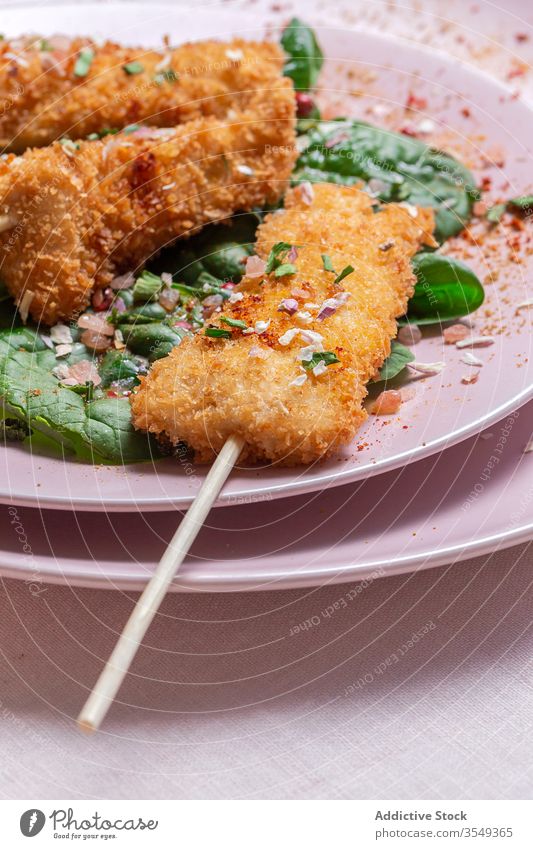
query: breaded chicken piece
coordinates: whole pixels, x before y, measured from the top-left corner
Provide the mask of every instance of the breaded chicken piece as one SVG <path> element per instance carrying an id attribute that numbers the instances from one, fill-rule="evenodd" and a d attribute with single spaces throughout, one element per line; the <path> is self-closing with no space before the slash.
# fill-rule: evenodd
<path id="1" fill-rule="evenodd" d="M 235 115 L 231 122 L 205 118 L 171 129 L 142 128 L 134 133 L 122 133 L 100 141 L 79 143 L 78 149 L 56 143 L 49 148 L 29 151 L 22 156 L 0 161 L 0 224 L 5 228 L 0 235 L 0 276 L 23 311 L 27 306 L 33 318 L 51 324 L 62 318 L 71 318 L 86 307 L 93 287 L 105 287 L 116 275 L 139 268 L 151 255 L 178 237 L 190 234 L 209 222 L 221 220 L 234 213 L 276 201 L 285 189 L 296 157 L 294 141 L 294 99 L 291 81 L 279 77 L 268 93 L 257 91 L 246 110 Z"/>
<path id="2" fill-rule="evenodd" d="M 306 184 L 287 193 L 285 210 L 271 214 L 259 228 L 256 251 L 263 261 L 280 242 L 298 246 L 297 255 L 279 250 L 280 275 L 260 273 L 252 278 L 250 270 L 259 260 L 248 261 L 246 275 L 231 301 L 213 324 L 232 333 L 230 338 L 211 338 L 203 332 L 182 342 L 167 358 L 158 360 L 131 399 L 134 425 L 176 443 L 184 441 L 194 450 L 197 462 L 210 462 L 230 435 L 237 434 L 245 440 L 244 457 L 248 460 L 267 460 L 287 464 L 310 463 L 351 441 L 366 416 L 362 403 L 367 391 L 366 386 L 390 352 L 390 341 L 396 334 L 396 318 L 404 313 L 416 281 L 409 260 L 422 243 L 432 244 L 433 212 L 393 203 L 374 213 L 370 196 L 357 188 Z M 254 329 L 252 333 L 223 321 L 223 316 Z M 355 269 L 336 284 L 335 280 L 348 265 Z"/>
<path id="3" fill-rule="evenodd" d="M 19 153 L 27 148 L 44 146 L 63 136 L 79 139 L 104 129 L 120 129 L 139 121 L 153 126 L 168 127 L 206 116 L 223 118 L 232 110 L 247 110 L 252 93 L 260 88 L 266 90 L 280 76 L 284 56 L 276 44 L 264 42 L 252 42 L 236 39 L 229 42 L 202 41 L 160 51 L 123 47 L 111 42 L 99 45 L 87 38 L 68 38 L 58 35 L 49 39 L 34 37 L 0 42 L 0 146 Z"/>

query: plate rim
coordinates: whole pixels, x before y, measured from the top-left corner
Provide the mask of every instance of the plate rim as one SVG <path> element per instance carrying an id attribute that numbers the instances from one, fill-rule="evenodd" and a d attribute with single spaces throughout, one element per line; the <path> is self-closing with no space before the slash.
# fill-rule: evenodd
<path id="1" fill-rule="evenodd" d="M 362 581 L 374 575 L 379 570 L 378 578 L 385 578 L 447 565 L 454 566 L 478 556 L 495 553 L 533 540 L 533 520 L 525 525 L 499 533 L 445 547 L 431 548 L 417 554 L 400 556 L 395 560 L 372 560 L 344 565 L 335 564 L 312 571 L 291 572 L 287 577 L 254 571 L 246 581 L 242 577 L 225 575 L 217 580 L 216 571 L 206 576 L 189 579 L 181 583 L 176 579 L 167 590 L 174 593 L 241 592 L 257 592 L 280 591 Z M 55 568 L 43 568 L 40 561 L 37 584 L 127 592 L 143 591 L 153 574 L 146 572 L 146 580 L 126 575 L 123 580 L 114 575 L 112 580 L 98 577 L 95 573 L 78 573 L 74 578 Z M 22 580 L 28 583 L 36 571 L 29 566 L 13 567 L 13 556 L 8 566 L 0 553 L 0 579 Z M 45 559 L 51 564 L 59 561 L 51 557 Z M 21 555 L 22 565 L 26 561 Z M 59 562 L 68 560 L 62 557 Z"/>
<path id="2" fill-rule="evenodd" d="M 235 502 L 255 497 L 258 501 L 267 499 L 257 497 L 263 493 L 269 492 L 269 500 L 292 497 L 327 488 L 352 483 L 394 470 L 408 463 L 417 462 L 437 453 L 440 445 L 442 451 L 459 444 L 516 411 L 533 399 L 533 383 L 504 405 L 493 410 L 489 416 L 474 421 L 454 432 L 452 438 L 447 434 L 395 456 L 394 460 L 383 459 L 349 470 L 334 471 L 326 475 L 314 476 L 303 483 L 299 479 L 260 488 L 246 488 L 226 493 L 223 489 L 213 507 L 235 506 Z M 0 504 L 10 504 L 37 509 L 73 510 L 77 512 L 135 512 L 142 510 L 149 512 L 168 512 L 188 507 L 193 503 L 197 493 L 178 496 L 174 498 L 154 498 L 131 500 L 112 499 L 98 500 L 94 497 L 73 499 L 66 496 L 49 496 L 36 494 L 34 499 L 0 490 Z M 119 469 L 126 466 L 112 466 Z"/>

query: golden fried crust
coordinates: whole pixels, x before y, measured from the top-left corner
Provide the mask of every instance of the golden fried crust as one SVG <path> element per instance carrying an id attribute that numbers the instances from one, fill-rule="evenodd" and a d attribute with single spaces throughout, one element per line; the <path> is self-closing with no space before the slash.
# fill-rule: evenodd
<path id="1" fill-rule="evenodd" d="M 0 275 L 19 304 L 25 293 L 33 293 L 29 311 L 33 318 L 51 324 L 61 318 L 71 318 L 86 306 L 93 286 L 104 287 L 119 273 L 137 268 L 158 250 L 179 236 L 190 234 L 208 222 L 222 220 L 237 211 L 275 202 L 284 191 L 296 157 L 294 142 L 294 96 L 291 82 L 279 76 L 268 92 L 256 91 L 246 110 L 223 122 L 207 117 L 173 129 L 142 128 L 133 134 L 123 133 L 98 141 L 81 143 L 76 151 L 55 142 L 50 148 L 28 151 L 22 156 L 0 161 L 0 214 L 7 215 L 9 228 L 0 234 Z"/>
<path id="2" fill-rule="evenodd" d="M 404 313 L 415 281 L 409 260 L 423 242 L 432 243 L 433 212 L 421 208 L 413 218 L 413 209 L 390 203 L 375 215 L 370 197 L 358 189 L 325 184 L 314 186 L 314 198 L 308 206 L 299 188 L 288 192 L 284 211 L 269 215 L 259 229 L 257 252 L 264 260 L 275 243 L 283 241 L 299 245 L 295 275 L 275 278 L 274 273 L 256 280 L 246 276 L 238 288 L 244 299 L 224 308 L 224 315 L 244 320 L 249 327 L 259 320 L 271 320 L 266 333 L 243 336 L 243 330 L 232 330 L 232 340 L 211 339 L 202 334 L 187 339 L 166 358 L 156 362 L 131 400 L 135 427 L 191 445 L 199 462 L 210 462 L 231 434 L 240 434 L 245 440 L 244 456 L 250 460 L 268 460 L 287 464 L 310 463 L 351 441 L 366 415 L 362 406 L 367 383 L 390 353 L 390 341 L 396 334 L 396 317 Z M 308 343 L 299 335 L 287 345 L 280 344 L 280 337 L 295 326 L 322 334 L 323 350 L 334 352 L 341 363 L 330 365 L 320 377 L 310 373 L 302 386 L 292 384 L 303 373 L 297 353 Z M 316 318 L 325 299 L 349 292 L 346 303 L 322 321 Z M 328 254 L 337 273 L 350 264 L 356 270 L 335 286 L 333 273 L 324 270 L 322 254 Z M 300 312 L 310 312 L 312 319 L 277 311 L 284 298 L 298 299 Z"/>
<path id="3" fill-rule="evenodd" d="M 168 127 L 206 116 L 224 118 L 230 110 L 245 111 L 254 92 L 259 88 L 268 90 L 270 82 L 280 75 L 284 58 L 277 45 L 265 42 L 256 43 L 236 39 L 226 43 L 213 41 L 198 42 L 163 51 L 148 51 L 142 48 L 123 47 L 111 42 L 99 45 L 86 38 L 69 39 L 62 37 L 43 39 L 34 38 L 0 43 L 0 147 L 20 153 L 26 148 L 44 146 L 63 136 L 78 139 L 107 128 L 121 128 L 136 122 Z M 76 76 L 75 69 L 80 51 L 92 49 L 94 57 L 85 76 Z M 138 73 L 127 73 L 124 68 L 133 62 L 139 62 L 143 69 Z"/>

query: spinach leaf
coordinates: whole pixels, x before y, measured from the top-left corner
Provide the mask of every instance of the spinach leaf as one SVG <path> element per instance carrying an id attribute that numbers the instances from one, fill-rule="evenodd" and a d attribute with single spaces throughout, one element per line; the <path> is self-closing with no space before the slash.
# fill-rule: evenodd
<path id="1" fill-rule="evenodd" d="M 471 215 L 474 201 L 478 199 L 479 194 L 470 171 L 450 155 L 429 147 L 420 140 L 375 127 L 359 121 L 341 119 L 314 124 L 299 139 L 300 153 L 293 176 L 293 181 L 330 182 L 349 185 L 364 181 L 379 199 L 385 202 L 406 201 L 414 205 L 434 207 L 436 224 L 435 236 L 441 242 L 461 231 Z"/>
<path id="2" fill-rule="evenodd" d="M 484 301 L 484 288 L 474 272 L 460 260 L 437 253 L 421 252 L 412 257 L 412 265 L 417 277 L 414 295 L 409 302 L 407 316 L 410 322 L 421 324 L 439 323 L 459 318 L 477 310 Z"/>
<path id="3" fill-rule="evenodd" d="M 158 273 L 164 271 L 172 273 L 173 279 L 178 282 L 187 284 L 197 290 L 205 285 L 211 286 L 230 281 L 236 283 L 242 278 L 247 257 L 254 251 L 255 232 L 261 219 L 258 214 L 251 213 L 237 217 L 228 225 L 212 225 L 205 228 L 202 233 L 189 239 L 185 246 L 178 244 L 164 251 L 151 268 Z"/>
<path id="4" fill-rule="evenodd" d="M 112 322 L 115 326 L 120 326 L 124 324 L 139 324 L 155 322 L 159 322 L 168 316 L 167 310 L 157 302 L 146 303 L 128 310 L 122 313 L 116 313 L 113 315 Z"/>
<path id="5" fill-rule="evenodd" d="M 51 370 L 58 362 L 53 351 L 47 349 L 38 334 L 28 328 L 22 328 L 14 332 L 0 332 L 0 402 L 4 418 L 16 418 L 31 431 L 45 436 L 67 451 L 75 453 L 79 458 L 94 462 L 126 463 L 148 459 L 160 452 L 154 442 L 144 434 L 135 431 L 131 423 L 130 407 L 127 398 L 97 400 L 87 404 L 83 396 L 70 388 L 62 386 Z M 80 359 L 87 355 L 83 345 L 75 345 L 71 357 Z"/>
<path id="6" fill-rule="evenodd" d="M 131 328 L 126 325 L 122 327 L 125 342 L 133 353 L 147 357 L 150 363 L 160 358 L 167 356 L 174 347 L 180 344 L 186 332 L 163 323 L 135 324 Z"/>
<path id="7" fill-rule="evenodd" d="M 372 383 L 390 380 L 398 375 L 402 372 L 409 362 L 414 361 L 415 357 L 411 350 L 395 340 L 391 342 L 391 352 L 389 356 L 385 361 L 382 366 L 377 377 L 372 380 Z"/>
<path id="8" fill-rule="evenodd" d="M 138 376 L 140 374 L 146 373 L 147 367 L 142 361 L 128 353 L 115 350 L 111 350 L 106 353 L 101 362 L 98 369 L 102 382 L 102 387 L 106 388 L 113 382 L 132 379 L 132 385 L 139 383 Z"/>
<path id="9" fill-rule="evenodd" d="M 155 275 L 145 269 L 137 278 L 133 287 L 133 296 L 134 302 L 145 302 L 153 300 L 160 292 L 163 287 L 163 281 L 159 276 Z"/>
<path id="10" fill-rule="evenodd" d="M 293 18 L 284 30 L 281 37 L 281 45 L 287 56 L 283 73 L 292 79 L 296 90 L 307 91 L 315 87 L 323 62 L 323 54 L 312 29 L 306 25 L 297 18 Z"/>
<path id="11" fill-rule="evenodd" d="M 102 398 L 89 403 L 86 410 L 86 421 L 84 429 L 84 434 L 92 452 L 100 455 L 109 463 L 123 464 L 151 459 L 159 459 L 161 453 L 156 442 L 145 434 L 135 430 L 132 425 L 130 404 L 127 398 Z"/>

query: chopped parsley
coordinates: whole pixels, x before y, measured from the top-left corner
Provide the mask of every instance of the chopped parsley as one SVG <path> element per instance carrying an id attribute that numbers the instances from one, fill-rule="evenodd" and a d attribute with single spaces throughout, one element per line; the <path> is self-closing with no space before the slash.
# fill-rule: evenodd
<path id="1" fill-rule="evenodd" d="M 76 60 L 74 67 L 74 76 L 81 78 L 87 76 L 95 55 L 93 50 L 88 47 L 81 49 Z"/>
<path id="2" fill-rule="evenodd" d="M 265 269 L 265 274 L 270 274 L 284 264 L 286 256 L 293 246 L 289 243 L 282 241 L 274 244 L 267 258 Z"/>
<path id="3" fill-rule="evenodd" d="M 325 254 L 321 255 L 323 263 L 323 266 L 324 270 L 332 273 L 336 274 L 335 270 L 333 267 L 332 261 L 329 255 Z"/>
<path id="4" fill-rule="evenodd" d="M 165 82 L 174 83 L 179 79 L 179 75 L 173 68 L 168 68 L 154 76 L 154 81 L 157 85 L 161 85 Z"/>
<path id="5" fill-rule="evenodd" d="M 89 134 L 86 138 L 91 141 L 102 139 L 108 135 L 113 135 L 119 132 L 119 128 L 105 128 L 100 131 Z"/>
<path id="6" fill-rule="evenodd" d="M 306 370 L 311 370 L 321 362 L 324 362 L 326 366 L 340 362 L 335 353 L 328 351 L 322 352 L 315 352 L 312 356 L 310 360 L 304 361 L 301 363 Z"/>
<path id="7" fill-rule="evenodd" d="M 343 279 L 349 275 L 354 272 L 354 268 L 350 265 L 347 265 L 337 276 L 333 282 L 338 285 Z"/>
<path id="8" fill-rule="evenodd" d="M 75 142 L 67 137 L 62 137 L 64 138 L 59 139 L 59 143 L 64 147 L 72 151 L 80 149 L 80 142 Z"/>
<path id="9" fill-rule="evenodd" d="M 289 275 L 293 275 L 296 274 L 297 270 L 296 266 L 291 263 L 286 263 L 279 265 L 276 269 L 274 273 L 275 277 L 281 277 Z"/>
<path id="10" fill-rule="evenodd" d="M 50 43 L 49 41 L 45 39 L 41 39 L 39 43 L 39 50 L 42 52 L 51 52 L 55 49 L 54 48 Z"/>
<path id="11" fill-rule="evenodd" d="M 229 325 L 227 326 L 243 329 L 247 329 L 247 325 L 244 321 L 236 319 L 224 317 L 221 317 L 220 320 L 223 323 Z"/>
<path id="12" fill-rule="evenodd" d="M 123 66 L 123 70 L 129 75 L 134 75 L 139 74 L 144 72 L 144 66 L 138 61 L 133 61 L 128 63 Z"/>
<path id="13" fill-rule="evenodd" d="M 205 336 L 213 338 L 220 338 L 231 339 L 232 335 L 231 331 L 220 328 L 214 327 L 209 327 L 205 329 Z"/>

